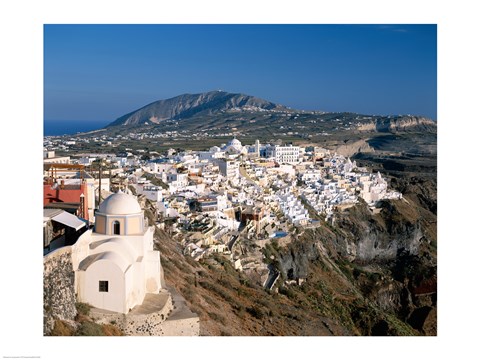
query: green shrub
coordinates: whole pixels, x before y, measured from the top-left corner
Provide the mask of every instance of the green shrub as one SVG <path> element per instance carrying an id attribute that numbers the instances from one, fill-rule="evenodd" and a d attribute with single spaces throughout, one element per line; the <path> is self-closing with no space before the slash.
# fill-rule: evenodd
<path id="1" fill-rule="evenodd" d="M 214 283 L 206 281 L 199 281 L 199 285 L 208 290 L 212 291 L 217 294 L 217 295 L 230 302 L 231 303 L 235 302 L 235 300 L 228 293 L 225 289 L 218 285 Z"/>
<path id="2" fill-rule="evenodd" d="M 217 281 L 219 285 L 223 286 L 223 287 L 231 290 L 234 289 L 233 285 L 231 280 L 227 279 L 225 279 L 222 277 L 220 277 Z"/>
<path id="3" fill-rule="evenodd" d="M 105 336 L 102 325 L 97 324 L 92 322 L 83 322 L 78 329 L 75 335 L 78 336 Z"/>
<path id="4" fill-rule="evenodd" d="M 196 281 L 195 280 L 195 276 L 193 275 L 189 275 L 185 276 L 185 278 L 186 282 L 190 285 L 195 285 Z"/>
<path id="5" fill-rule="evenodd" d="M 279 289 L 279 293 L 286 296 L 290 299 L 294 300 L 297 298 L 297 294 L 291 288 L 283 286 L 280 286 Z"/>
<path id="6" fill-rule="evenodd" d="M 245 314 L 246 310 L 245 306 L 241 304 L 237 304 L 233 306 L 234 313 L 235 312 L 239 318 L 243 319 Z"/>
<path id="7" fill-rule="evenodd" d="M 67 323 L 61 320 L 55 320 L 54 328 L 53 329 L 50 334 L 50 336 L 71 336 L 75 333 L 75 329 Z"/>
<path id="8" fill-rule="evenodd" d="M 183 262 L 176 259 L 171 258 L 170 260 L 176 268 L 180 270 L 187 271 L 188 269 Z"/>
<path id="9" fill-rule="evenodd" d="M 200 264 L 196 261 L 190 256 L 185 256 L 185 260 L 186 260 L 188 264 L 196 268 L 200 267 Z"/>
<path id="10" fill-rule="evenodd" d="M 105 336 L 124 336 L 124 333 L 114 324 L 105 324 L 103 325 L 102 326 L 102 331 Z"/>
<path id="11" fill-rule="evenodd" d="M 182 296 L 183 295 L 191 304 L 193 301 L 196 297 L 191 285 L 188 285 L 184 287 L 181 289 Z"/>
<path id="12" fill-rule="evenodd" d="M 74 305 L 76 306 L 77 313 L 81 315 L 89 316 L 92 306 L 86 303 L 78 302 Z"/>
<path id="13" fill-rule="evenodd" d="M 195 305 L 192 305 L 190 308 L 191 311 L 195 313 L 201 317 L 205 314 L 205 311 L 203 307 L 199 304 Z"/>
<path id="14" fill-rule="evenodd" d="M 163 257 L 161 261 L 162 265 L 162 266 L 164 270 L 168 270 L 169 271 L 173 269 L 173 267 L 171 263 L 171 262 L 168 261 L 168 259 L 164 258 Z"/>
<path id="15" fill-rule="evenodd" d="M 215 307 L 218 306 L 218 302 L 213 299 L 210 297 L 206 295 L 202 295 L 203 299 L 209 304 L 215 306 Z"/>
<path id="16" fill-rule="evenodd" d="M 213 320 L 223 325 L 226 325 L 226 321 L 225 317 L 219 314 L 211 312 L 208 312 L 208 316 Z"/>
<path id="17" fill-rule="evenodd" d="M 260 308 L 254 305 L 255 306 L 249 307 L 246 310 L 249 314 L 258 319 L 262 319 L 265 315 L 264 311 Z"/>

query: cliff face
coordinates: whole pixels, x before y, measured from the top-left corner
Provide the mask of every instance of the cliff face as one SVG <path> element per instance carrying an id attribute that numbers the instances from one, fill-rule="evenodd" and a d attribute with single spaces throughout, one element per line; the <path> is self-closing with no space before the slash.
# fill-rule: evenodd
<path id="1" fill-rule="evenodd" d="M 432 120 L 424 117 L 414 116 L 401 116 L 403 117 L 385 118 L 381 118 L 358 125 L 357 130 L 364 132 L 388 132 L 393 133 L 398 132 L 421 131 L 436 132 L 437 124 Z"/>
<path id="2" fill-rule="evenodd" d="M 323 256 L 329 256 L 333 259 L 340 257 L 362 264 L 375 263 L 383 263 L 395 260 L 400 252 L 406 252 L 412 255 L 418 255 L 422 241 L 428 242 L 425 236 L 419 213 L 405 200 L 379 202 L 375 215 L 364 202 L 336 214 L 333 226 L 326 225 L 316 230 L 314 236 L 310 236 L 307 241 L 299 241 L 280 254 L 280 269 L 285 276 L 292 278 L 301 278 L 306 277 L 309 262 L 318 259 L 322 254 L 323 248 Z"/>
<path id="3" fill-rule="evenodd" d="M 340 294 L 351 293 L 353 297 L 343 302 L 341 312 L 347 312 L 351 315 L 342 321 L 354 321 L 359 331 L 364 335 L 397 335 L 405 331 L 411 334 L 436 335 L 436 215 L 422 205 L 422 192 L 431 191 L 424 182 L 403 187 L 407 195 L 406 200 L 382 201 L 373 212 L 364 202 L 336 214 L 333 226 L 328 224 L 314 230 L 308 230 L 296 241 L 278 252 L 276 267 L 285 280 L 304 279 L 313 288 L 322 284 L 323 291 L 330 291 L 338 297 L 343 298 Z M 372 307 L 366 312 L 360 311 L 362 301 L 369 301 L 367 308 Z M 319 275 L 322 270 L 329 269 Z"/>
<path id="4" fill-rule="evenodd" d="M 44 259 L 44 289 L 43 293 L 44 301 L 44 335 L 48 334 L 53 330 L 55 319 L 62 320 L 72 320 L 77 316 L 77 311 L 75 306 L 76 300 L 74 285 L 74 275 L 73 266 L 71 260 L 71 247 L 64 247 L 48 255 Z"/>
<path id="5" fill-rule="evenodd" d="M 335 225 L 339 227 L 344 239 L 344 246 L 339 246 L 339 250 L 353 261 L 365 262 L 393 260 L 397 255 L 398 251 L 403 249 L 412 254 L 417 254 L 421 238 L 423 237 L 422 229 L 418 220 L 414 218 L 417 214 L 406 214 L 408 204 L 402 200 L 389 202 L 387 201 L 381 202 L 378 206 L 379 214 L 374 214 L 364 203 L 348 209 L 343 213 L 339 213 L 336 218 Z"/>

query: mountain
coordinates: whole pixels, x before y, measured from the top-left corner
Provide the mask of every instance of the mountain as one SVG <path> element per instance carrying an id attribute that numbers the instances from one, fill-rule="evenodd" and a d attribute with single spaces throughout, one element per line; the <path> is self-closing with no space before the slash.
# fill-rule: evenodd
<path id="1" fill-rule="evenodd" d="M 293 109 L 253 96 L 219 91 L 212 91 L 199 94 L 185 94 L 152 103 L 118 118 L 100 131 L 112 138 L 116 138 L 116 146 L 122 146 L 122 137 L 134 134 L 146 134 L 151 139 L 139 145 L 164 150 L 171 147 L 200 150 L 216 145 L 234 136 L 241 137 L 243 142 L 252 143 L 257 139 L 263 143 L 279 141 L 286 143 L 290 142 L 307 146 L 318 144 L 338 151 L 348 156 L 361 152 L 368 155 L 369 162 L 379 160 L 383 163 L 385 159 L 376 159 L 377 155 L 373 155 L 372 149 L 380 154 L 405 153 L 412 155 L 436 154 L 437 123 L 432 120 L 418 115 L 373 115 L 345 112 L 308 111 Z M 414 166 L 420 165 L 415 163 L 403 164 L 388 164 L 393 167 Z M 99 132 L 93 132 L 96 137 Z"/>
<path id="2" fill-rule="evenodd" d="M 246 110 L 263 111 L 267 110 L 282 111 L 288 111 L 289 109 L 281 105 L 252 96 L 221 91 L 211 91 L 206 93 L 194 94 L 184 94 L 168 99 L 156 101 L 125 115 L 120 117 L 106 127 L 122 125 L 158 124 L 166 120 L 176 120 L 194 117 L 200 115 L 210 115 L 227 111 L 239 111 Z"/>

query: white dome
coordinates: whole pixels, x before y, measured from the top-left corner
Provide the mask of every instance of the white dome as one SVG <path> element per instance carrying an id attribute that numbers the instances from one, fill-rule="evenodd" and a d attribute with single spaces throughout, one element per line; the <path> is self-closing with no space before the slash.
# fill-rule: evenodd
<path id="1" fill-rule="evenodd" d="M 227 147 L 230 146 L 237 147 L 241 147 L 242 145 L 240 141 L 235 138 L 231 140 L 227 145 Z"/>
<path id="2" fill-rule="evenodd" d="M 140 206 L 138 202 L 134 196 L 130 195 L 120 192 L 108 196 L 100 205 L 99 208 L 99 213 L 113 215 L 121 215 L 136 214 L 142 211 Z"/>

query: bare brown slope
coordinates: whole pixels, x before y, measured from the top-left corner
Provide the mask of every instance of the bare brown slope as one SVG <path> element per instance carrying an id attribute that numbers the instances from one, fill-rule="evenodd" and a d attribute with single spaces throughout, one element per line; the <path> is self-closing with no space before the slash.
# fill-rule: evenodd
<path id="1" fill-rule="evenodd" d="M 200 315 L 200 327 L 201 335 L 233 335 L 237 336 L 272 335 L 281 335 L 285 336 L 298 335 L 348 335 L 352 333 L 337 321 L 322 315 L 321 311 L 316 307 L 306 303 L 299 303 L 296 295 L 288 295 L 268 292 L 254 283 L 232 267 L 230 261 L 220 256 L 215 256 L 206 261 L 198 263 L 188 257 L 184 257 L 176 243 L 167 232 L 157 230 L 156 234 L 157 244 L 162 254 L 162 263 L 167 284 L 174 287 L 184 296 L 192 310 Z"/>

